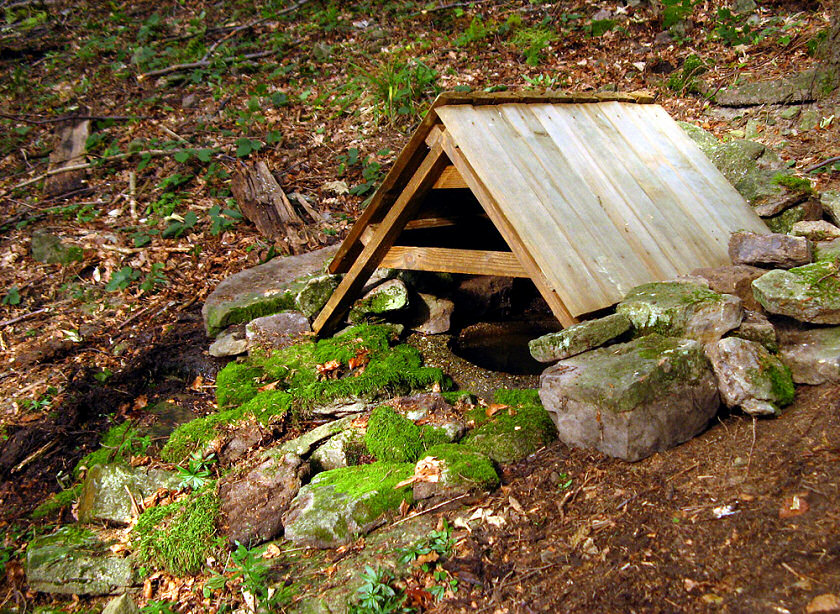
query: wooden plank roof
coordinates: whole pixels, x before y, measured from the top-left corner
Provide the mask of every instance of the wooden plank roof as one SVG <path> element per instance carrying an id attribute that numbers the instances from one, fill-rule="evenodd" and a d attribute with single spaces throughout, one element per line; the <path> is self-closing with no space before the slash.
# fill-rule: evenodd
<path id="1" fill-rule="evenodd" d="M 446 95 L 437 100 L 340 249 L 330 268 L 335 272 L 347 272 L 361 252 L 360 238 L 366 227 L 382 221 L 431 148 L 426 141 L 437 124 L 441 147 L 554 309 L 551 298 L 574 318 L 619 302 L 631 287 L 684 274 L 696 268 L 728 264 L 728 237 L 734 230 L 769 231 L 752 209 L 676 123 L 662 108 L 646 96 L 621 94 L 596 97 L 575 95 Z"/>

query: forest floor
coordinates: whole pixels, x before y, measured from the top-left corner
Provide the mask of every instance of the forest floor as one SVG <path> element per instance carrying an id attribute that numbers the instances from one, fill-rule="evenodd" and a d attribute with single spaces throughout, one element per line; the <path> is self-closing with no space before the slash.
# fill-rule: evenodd
<path id="1" fill-rule="evenodd" d="M 710 92 L 735 82 L 784 76 L 815 66 L 814 47 L 828 26 L 829 3 L 794 0 L 762 3 L 749 17 L 726 12 L 720 0 L 696 3 L 603 2 L 374 2 L 194 2 L 0 1 L 6 20 L 0 27 L 0 528 L 1 604 L 46 605 L 49 598 L 27 592 L 19 561 L 29 538 L 50 528 L 28 516 L 46 496 L 69 483 L 72 468 L 107 428 L 146 403 L 168 398 L 200 415 L 213 411 L 213 377 L 223 362 L 208 357 L 199 311 L 204 299 L 224 277 L 277 255 L 340 242 L 437 92 L 541 89 L 650 91 L 674 118 L 698 124 L 722 139 L 743 137 L 750 130 L 799 172 L 840 153 L 840 98 L 835 94 L 799 109 L 799 116 L 776 122 L 780 109 L 723 110 L 698 92 L 698 78 Z M 795 403 L 778 419 L 755 421 L 741 414 L 723 415 L 702 437 L 631 465 L 555 444 L 505 471 L 502 488 L 471 504 L 505 520 L 455 532 L 458 542 L 447 566 L 460 577 L 459 590 L 444 602 L 425 605 L 433 611 L 818 612 L 823 594 L 840 594 L 840 389 L 799 387 Z M 267 241 L 238 212 L 230 193 L 230 175 L 244 161 L 265 160 L 287 193 L 300 192 L 320 215 L 302 242 Z M 83 185 L 70 195 L 47 196 L 36 178 L 46 172 L 59 118 L 80 110 L 91 117 Z M 65 265 L 36 262 L 29 252 L 34 231 L 49 232 L 82 251 Z M 806 175 L 818 191 L 840 188 L 840 164 Z M 86 611 L 89 603 L 64 600 L 51 603 L 59 611 Z M 816 125 L 799 125 L 806 113 L 816 117 Z"/>

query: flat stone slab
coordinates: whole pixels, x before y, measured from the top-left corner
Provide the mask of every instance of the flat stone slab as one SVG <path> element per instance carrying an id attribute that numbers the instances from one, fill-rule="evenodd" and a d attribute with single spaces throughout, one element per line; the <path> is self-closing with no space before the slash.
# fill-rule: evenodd
<path id="1" fill-rule="evenodd" d="M 706 352 L 717 378 L 721 398 L 728 407 L 740 407 L 747 413 L 754 415 L 778 415 L 781 408 L 792 403 L 794 396 L 794 383 L 788 368 L 759 343 L 735 337 L 728 337 L 708 346 Z"/>
<path id="2" fill-rule="evenodd" d="M 347 429 L 351 428 L 351 423 L 356 417 L 355 413 L 327 423 L 326 423 L 315 428 L 294 439 L 282 443 L 277 449 L 277 454 L 293 453 L 303 457 L 307 456 L 315 445 L 322 441 L 331 437 Z"/>
<path id="3" fill-rule="evenodd" d="M 331 246 L 301 255 L 275 258 L 266 263 L 239 272 L 222 281 L 207 298 L 202 310 L 206 331 L 210 337 L 231 324 L 247 322 L 257 317 L 289 309 L 298 309 L 308 317 L 315 315 L 323 306 L 338 283 L 338 276 L 321 275 L 327 263 L 337 250 L 339 246 Z"/>
<path id="4" fill-rule="evenodd" d="M 220 333 L 210 346 L 209 351 L 211 356 L 219 358 L 230 356 L 234 356 L 246 353 L 248 349 L 248 341 L 246 337 L 246 332 L 243 326 L 241 324 L 232 326 Z"/>
<path id="5" fill-rule="evenodd" d="M 740 326 L 736 329 L 730 335 L 759 343 L 772 353 L 778 352 L 778 338 L 775 327 L 762 313 L 751 311 L 745 311 L 745 315 Z"/>
<path id="6" fill-rule="evenodd" d="M 306 336 L 311 333 L 311 327 L 308 318 L 299 311 L 291 310 L 257 318 L 246 324 L 246 337 L 248 348 L 261 348 L 266 350 L 281 349 L 299 342 Z"/>
<path id="7" fill-rule="evenodd" d="M 840 278 L 836 264 L 831 262 L 821 262 L 786 270 L 773 270 L 752 282 L 754 295 L 765 310 L 771 313 L 787 316 L 805 322 L 824 324 L 840 324 Z"/>
<path id="8" fill-rule="evenodd" d="M 814 262 L 834 262 L 840 260 L 840 239 L 833 239 L 835 240 L 816 242 L 814 245 Z"/>
<path id="9" fill-rule="evenodd" d="M 571 326 L 560 331 L 542 336 L 529 342 L 529 349 L 533 358 L 540 362 L 551 362 L 582 353 L 601 346 L 632 329 L 632 322 L 623 314 L 612 314 L 603 318 L 585 321 Z"/>
<path id="10" fill-rule="evenodd" d="M 633 462 L 688 440 L 702 431 L 718 410 L 720 402 L 715 378 L 701 344 L 696 341 L 652 334 L 627 343 L 599 349 L 563 360 L 546 370 L 541 377 L 540 398 L 557 426 L 560 439 L 569 445 L 598 450 L 610 456 Z"/>
<path id="11" fill-rule="evenodd" d="M 676 337 L 687 337 L 704 343 L 715 341 L 740 324 L 743 313 L 742 303 L 736 296 L 719 294 L 697 283 L 679 281 L 648 283 L 632 289 L 616 308 L 616 312 L 627 317 L 640 334 L 656 333 Z"/>
<path id="12" fill-rule="evenodd" d="M 299 492 L 305 472 L 301 470 L 302 460 L 297 455 L 289 453 L 282 455 L 265 454 L 262 462 L 244 474 L 230 473 L 219 481 L 221 532 L 228 537 L 231 544 L 238 542 L 250 547 L 276 537 L 283 532 L 281 518 L 292 500 Z"/>
<path id="13" fill-rule="evenodd" d="M 790 268 L 807 264 L 811 262 L 812 256 L 811 246 L 806 237 L 775 233 L 763 234 L 742 231 L 733 233 L 730 237 L 729 246 L 729 255 L 733 264 L 760 265 L 782 268 Z M 796 222 L 802 224 L 807 222 Z"/>
<path id="14" fill-rule="evenodd" d="M 419 301 L 415 301 L 412 305 L 412 317 L 410 326 L 412 330 L 424 334 L 440 334 L 448 332 L 451 327 L 451 318 L 455 308 L 455 304 L 452 300 L 424 293 L 418 293 Z"/>
<path id="15" fill-rule="evenodd" d="M 808 330 L 802 330 L 785 327 L 779 329 L 780 345 L 780 353 L 783 361 L 791 370 L 793 379 L 796 383 L 816 385 L 828 382 L 840 382 L 840 327 L 815 328 Z"/>
<path id="16" fill-rule="evenodd" d="M 829 190 L 820 194 L 820 203 L 825 213 L 835 224 L 840 225 L 840 190 Z"/>
<path id="17" fill-rule="evenodd" d="M 136 501 L 141 501 L 161 489 L 177 490 L 182 479 L 174 472 L 157 469 L 136 468 L 118 464 L 106 464 L 90 467 L 83 483 L 77 512 L 80 522 L 107 521 L 122 523 L 128 523 L 132 520 L 130 491 Z"/>
<path id="18" fill-rule="evenodd" d="M 130 559 L 116 555 L 109 550 L 110 543 L 103 541 L 89 530 L 70 526 L 59 528 L 54 534 L 36 537 L 27 546 L 25 566 L 27 582 L 32 591 L 72 595 L 103 595 L 121 591 L 132 585 L 133 566 Z"/>

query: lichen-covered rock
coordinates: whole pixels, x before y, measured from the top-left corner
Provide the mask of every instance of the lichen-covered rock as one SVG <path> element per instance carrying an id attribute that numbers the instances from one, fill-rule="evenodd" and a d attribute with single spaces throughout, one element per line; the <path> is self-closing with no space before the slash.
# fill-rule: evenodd
<path id="1" fill-rule="evenodd" d="M 718 410 L 719 400 L 715 378 L 701 344 L 695 341 L 652 334 L 627 343 L 596 350 L 563 360 L 546 370 L 541 377 L 540 397 L 555 423 L 561 440 L 570 445 L 596 449 L 608 455 L 631 461 L 635 461 L 688 440 L 702 431 Z"/>
<path id="2" fill-rule="evenodd" d="M 127 594 L 123 594 L 111 600 L 110 600 L 102 611 L 102 614 L 139 614 L 140 611 L 132 598 Z"/>
<path id="3" fill-rule="evenodd" d="M 66 265 L 76 261 L 83 261 L 83 251 L 80 247 L 67 245 L 57 236 L 41 231 L 36 231 L 32 234 L 30 247 L 32 258 L 37 261 L 49 264 L 57 264 Z"/>
<path id="4" fill-rule="evenodd" d="M 375 287 L 363 297 L 354 303 L 347 319 L 352 323 L 357 323 L 375 316 L 380 316 L 403 310 L 408 306 L 409 302 L 408 288 L 400 279 L 391 279 Z"/>
<path id="5" fill-rule="evenodd" d="M 449 435 L 445 430 L 428 425 L 419 426 L 388 405 L 381 405 L 373 410 L 369 418 L 365 438 L 365 444 L 368 450 L 380 461 L 398 462 L 416 462 L 429 447 L 450 441 Z"/>
<path id="6" fill-rule="evenodd" d="M 812 241 L 825 241 L 840 238 L 840 228 L 829 222 L 824 220 L 818 220 L 814 221 L 800 221 L 793 224 L 790 232 L 793 236 L 806 238 Z"/>
<path id="7" fill-rule="evenodd" d="M 308 431 L 302 435 L 296 438 L 282 443 L 278 449 L 280 453 L 293 453 L 304 457 L 310 454 L 313 447 L 320 442 L 333 436 L 347 429 L 351 428 L 351 423 L 355 419 L 356 415 L 349 415 L 342 418 L 321 425 Z"/>
<path id="8" fill-rule="evenodd" d="M 368 452 L 364 442 L 364 432 L 354 428 L 349 428 L 331 437 L 314 450 L 309 460 L 312 474 L 320 472 L 359 464 L 359 460 Z"/>
<path id="9" fill-rule="evenodd" d="M 787 270 L 773 270 L 752 282 L 754 295 L 765 310 L 771 313 L 788 316 L 804 322 L 827 324 L 840 324 L 840 280 L 836 263 L 821 262 Z"/>
<path id="10" fill-rule="evenodd" d="M 807 238 L 774 233 L 763 234 L 742 231 L 731 234 L 729 242 L 729 256 L 734 264 L 761 265 L 782 268 L 790 268 L 810 263 L 812 259 L 812 252 L 810 243 Z"/>
<path id="11" fill-rule="evenodd" d="M 813 71 L 806 71 L 786 77 L 762 81 L 751 81 L 722 89 L 715 94 L 715 101 L 718 105 L 734 107 L 751 106 L 769 104 L 796 104 L 814 100 L 813 83 L 818 82 L 818 78 Z"/>
<path id="12" fill-rule="evenodd" d="M 712 291 L 722 294 L 730 294 L 740 298 L 745 309 L 754 311 L 762 309 L 752 294 L 752 281 L 764 274 L 767 270 L 748 265 L 727 265 L 719 267 L 710 267 L 696 269 L 690 274 L 703 278 L 708 284 Z"/>
<path id="13" fill-rule="evenodd" d="M 106 521 L 129 523 L 132 519 L 131 498 L 128 494 L 129 490 L 136 500 L 141 501 L 161 488 L 175 490 L 179 488 L 181 479 L 176 473 L 159 469 L 151 469 L 115 464 L 104 464 L 90 467 L 85 478 L 79 500 L 78 517 L 81 522 Z"/>
<path id="14" fill-rule="evenodd" d="M 741 301 L 736 296 L 719 294 L 698 284 L 687 282 L 656 282 L 633 288 L 616 308 L 616 312 L 627 317 L 639 333 L 646 334 L 654 332 L 669 336 L 690 338 L 704 343 L 715 341 L 740 324 L 743 313 Z"/>
<path id="15" fill-rule="evenodd" d="M 338 275 L 325 274 L 308 278 L 300 291 L 295 298 L 295 308 L 302 313 L 308 318 L 312 318 L 319 313 L 340 283 L 342 276 Z"/>
<path id="16" fill-rule="evenodd" d="M 783 362 L 791 369 L 793 380 L 797 383 L 816 385 L 828 382 L 840 382 L 840 327 L 815 328 L 808 330 L 802 330 L 787 327 L 779 329 L 780 345 L 780 352 Z"/>
<path id="17" fill-rule="evenodd" d="M 813 248 L 814 254 L 814 262 L 833 262 L 840 261 L 840 239 L 835 239 L 830 241 L 824 241 L 815 243 Z"/>
<path id="18" fill-rule="evenodd" d="M 469 492 L 493 490 L 499 483 L 499 477 L 489 457 L 484 454 L 466 446 L 454 444 L 442 444 L 430 448 L 419 462 L 418 466 L 430 457 L 439 461 L 438 468 L 440 472 L 436 481 L 416 481 L 413 486 L 413 495 L 415 500 L 434 498 L 452 498 Z"/>
<path id="19" fill-rule="evenodd" d="M 254 319 L 246 325 L 246 334 L 247 344 L 249 348 L 259 347 L 265 350 L 284 348 L 299 342 L 311 333 L 311 327 L 307 318 L 302 312 L 290 310 Z"/>
<path id="20" fill-rule="evenodd" d="M 223 280 L 208 297 L 202 309 L 205 326 L 208 336 L 213 336 L 231 324 L 248 322 L 258 317 L 290 309 L 298 309 L 308 316 L 314 315 L 322 308 L 332 291 L 319 294 L 324 301 L 319 305 L 310 296 L 305 305 L 298 304 L 298 296 L 308 288 L 312 291 L 311 285 L 319 283 L 314 280 L 324 277 L 321 273 L 339 246 L 332 246 L 301 255 L 275 258 L 266 263 L 237 273 Z"/>
<path id="21" fill-rule="evenodd" d="M 410 326 L 412 330 L 424 334 L 440 334 L 448 332 L 451 326 L 451 318 L 455 308 L 455 304 L 452 300 L 435 296 L 430 294 L 418 293 L 419 301 L 414 301 L 412 305 L 413 309 Z"/>
<path id="22" fill-rule="evenodd" d="M 710 360 L 718 382 L 718 388 L 722 399 L 728 407 L 740 407 L 747 413 L 754 415 L 777 415 L 782 407 L 790 404 L 794 397 L 794 385 L 790 371 L 779 359 L 772 355 L 759 343 L 730 336 L 706 347 L 706 354 Z"/>
<path id="23" fill-rule="evenodd" d="M 219 358 L 244 354 L 248 349 L 248 343 L 245 328 L 241 324 L 234 325 L 221 332 L 211 344 L 209 348 L 209 352 L 211 356 Z"/>
<path id="24" fill-rule="evenodd" d="M 501 464 L 516 462 L 528 456 L 557 438 L 557 433 L 553 422 L 547 411 L 537 402 L 516 406 L 512 406 L 495 414 L 491 420 L 468 433 L 461 441 L 460 445 L 485 454 L 494 461 Z M 501 398 L 497 395 L 497 401 Z"/>
<path id="25" fill-rule="evenodd" d="M 775 233 L 785 234 L 790 232 L 794 224 L 801 221 L 810 221 L 822 219 L 822 209 L 818 202 L 812 199 L 808 199 L 801 203 L 791 207 L 772 217 L 767 217 L 763 220 L 769 229 Z"/>
<path id="26" fill-rule="evenodd" d="M 291 453 L 283 454 L 270 450 L 261 455 L 261 461 L 253 468 L 243 474 L 239 472 L 230 473 L 219 481 L 220 515 L 220 528 L 231 544 L 238 542 L 249 547 L 277 537 L 283 531 L 282 515 L 287 509 L 292 499 L 297 495 L 307 471 L 300 457 Z"/>
<path id="27" fill-rule="evenodd" d="M 383 522 L 386 514 L 399 508 L 403 501 L 412 502 L 412 490 L 408 487 L 394 488 L 398 483 L 413 475 L 414 463 L 377 463 L 337 469 L 320 473 L 313 478 L 310 484 L 304 486 L 292 502 L 282 521 L 285 528 L 285 537 L 294 544 L 324 548 L 330 548 L 349 543 L 359 535 L 368 532 Z"/>
<path id="28" fill-rule="evenodd" d="M 772 353 L 778 352 L 778 339 L 775 327 L 764 315 L 758 312 L 747 310 L 740 326 L 731 332 L 732 336 L 759 343 Z"/>
<path id="29" fill-rule="evenodd" d="M 825 213 L 835 224 L 840 225 L 840 190 L 829 190 L 824 192 L 820 196 L 820 203 Z"/>
<path id="30" fill-rule="evenodd" d="M 624 315 L 616 313 L 605 317 L 586 321 L 571 326 L 560 331 L 542 336 L 529 342 L 529 350 L 534 359 L 541 362 L 551 362 L 582 353 L 601 346 L 631 329 L 632 325 L 629 319 Z"/>
<path id="31" fill-rule="evenodd" d="M 27 547 L 25 566 L 27 582 L 31 590 L 39 592 L 84 595 L 103 595 L 122 590 L 132 585 L 133 566 L 130 559 L 115 554 L 108 549 L 111 544 L 100 539 L 91 531 L 68 525 L 51 534 L 34 538 Z"/>

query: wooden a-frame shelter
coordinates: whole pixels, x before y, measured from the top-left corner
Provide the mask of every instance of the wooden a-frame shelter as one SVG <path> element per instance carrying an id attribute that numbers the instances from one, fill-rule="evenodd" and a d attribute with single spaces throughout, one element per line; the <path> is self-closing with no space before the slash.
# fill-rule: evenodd
<path id="1" fill-rule="evenodd" d="M 615 94 L 594 95 L 446 94 L 439 96 L 334 257 L 328 270 L 345 276 L 313 324 L 316 334 L 334 327 L 377 267 L 530 278 L 564 328 L 578 321 L 577 317 L 615 304 L 636 285 L 673 278 L 699 267 L 728 265 L 728 238 L 732 231 L 769 232 L 760 218 L 678 125 L 648 94 Z"/>

